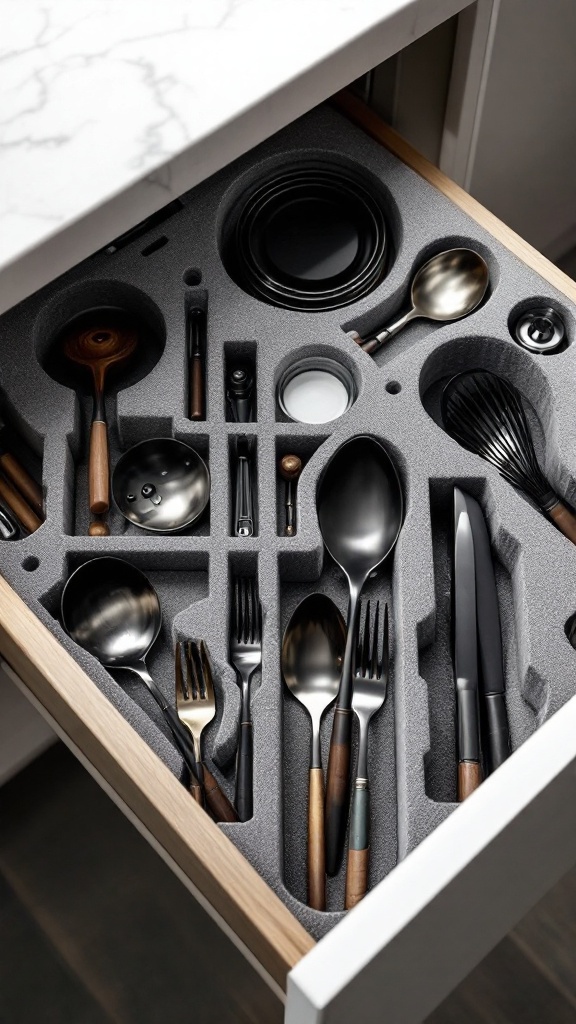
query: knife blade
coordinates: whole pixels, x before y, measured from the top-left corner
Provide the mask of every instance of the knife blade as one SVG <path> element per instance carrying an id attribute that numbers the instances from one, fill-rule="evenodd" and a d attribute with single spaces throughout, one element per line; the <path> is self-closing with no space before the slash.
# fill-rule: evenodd
<path id="1" fill-rule="evenodd" d="M 486 523 L 479 503 L 469 495 L 465 494 L 466 503 L 472 529 L 475 560 L 477 617 L 480 673 L 480 691 L 486 714 L 489 768 L 492 772 L 509 757 L 511 752 L 511 742 L 505 695 L 505 682 L 500 618 L 494 568 Z"/>
<path id="2" fill-rule="evenodd" d="M 457 709 L 458 751 L 458 800 L 464 800 L 482 782 L 478 688 L 478 655 L 476 601 L 476 581 L 474 547 L 471 522 L 466 502 L 466 496 L 458 487 L 454 487 L 454 549 L 453 582 L 454 662 Z"/>

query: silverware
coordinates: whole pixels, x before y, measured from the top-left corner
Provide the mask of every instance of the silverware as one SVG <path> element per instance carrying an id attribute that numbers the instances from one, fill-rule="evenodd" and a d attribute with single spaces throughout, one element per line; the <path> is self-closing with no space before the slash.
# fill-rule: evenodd
<path id="1" fill-rule="evenodd" d="M 289 454 L 282 457 L 279 463 L 279 473 L 285 482 L 285 520 L 284 535 L 293 537 L 296 533 L 296 522 L 295 499 L 296 485 L 302 470 L 302 460 L 296 455 Z"/>
<path id="2" fill-rule="evenodd" d="M 419 269 L 412 280 L 411 291 L 412 308 L 386 328 L 376 333 L 374 337 L 365 340 L 355 331 L 348 332 L 354 341 L 367 353 L 374 354 L 389 339 L 413 319 L 422 318 L 443 322 L 460 319 L 470 314 L 484 298 L 489 282 L 489 270 L 484 260 L 476 251 L 466 248 L 455 248 L 436 255 Z"/>
<path id="3" fill-rule="evenodd" d="M 207 725 L 214 719 L 216 712 L 216 702 L 210 661 L 204 641 L 188 641 L 184 643 L 179 641 L 176 645 L 175 660 L 175 676 L 176 706 L 179 719 L 188 729 L 193 737 L 197 767 L 196 773 L 202 788 L 193 788 L 193 794 L 200 804 L 203 796 L 216 821 L 234 822 L 239 820 L 236 812 L 215 778 L 206 765 L 202 756 L 202 734 Z M 183 660 L 186 666 L 183 671 Z"/>
<path id="4" fill-rule="evenodd" d="M 209 470 L 203 459 L 194 449 L 180 441 L 172 438 L 155 438 L 138 443 L 122 455 L 115 468 L 112 479 L 112 490 L 115 503 L 128 521 L 141 528 L 155 533 L 171 533 L 187 528 L 199 519 L 208 504 L 211 484 Z"/>
<path id="5" fill-rule="evenodd" d="M 85 562 L 69 578 L 63 590 L 61 601 L 61 615 L 63 626 L 73 640 L 110 669 L 126 669 L 136 674 L 148 689 L 160 708 L 172 732 L 173 738 L 185 761 L 193 781 L 199 784 L 194 746 L 191 736 L 147 670 L 146 657 L 158 636 L 161 624 L 161 611 L 159 599 L 155 589 L 143 573 L 124 559 L 111 557 L 102 557 Z"/>
<path id="6" fill-rule="evenodd" d="M 320 725 L 323 714 L 337 694 L 346 640 L 345 624 L 336 605 L 323 594 L 315 593 L 304 599 L 294 611 L 284 634 L 281 659 L 283 677 L 286 685 L 293 695 L 307 709 L 312 725 L 309 771 L 307 878 L 308 904 L 316 910 L 325 910 L 325 886 L 324 788 L 320 741 Z"/>
<path id="7" fill-rule="evenodd" d="M 342 445 L 333 456 L 323 473 L 318 487 L 317 506 L 320 529 L 326 549 L 347 577 L 350 595 L 346 646 L 338 697 L 334 715 L 326 787 L 326 863 L 329 876 L 337 873 L 343 852 L 350 791 L 350 752 L 352 723 L 353 655 L 357 631 L 360 595 L 366 580 L 388 555 L 396 543 L 403 520 L 403 497 L 401 484 L 393 462 L 383 445 L 370 436 L 357 436 Z"/>
<path id="8" fill-rule="evenodd" d="M 462 801 L 482 783 L 478 672 L 476 585 L 474 541 L 465 495 L 455 486 L 454 491 L 454 558 L 453 609 L 454 631 L 454 670 L 456 690 L 457 712 L 458 800 Z"/>
<path id="9" fill-rule="evenodd" d="M 232 623 L 230 643 L 230 660 L 236 671 L 241 690 L 241 709 L 236 771 L 235 803 L 240 821 L 248 821 L 253 815 L 253 731 L 250 702 L 251 682 L 254 672 L 261 667 L 262 647 L 262 614 L 256 578 L 250 577 L 240 577 L 235 579 L 234 586 Z"/>
<path id="10" fill-rule="evenodd" d="M 20 529 L 15 518 L 0 506 L 0 539 L 9 541 L 19 539 L 20 535 Z"/>
<path id="11" fill-rule="evenodd" d="M 369 723 L 372 717 L 383 705 L 386 698 L 389 673 L 389 643 L 388 606 L 384 606 L 382 638 L 380 642 L 380 602 L 376 603 L 373 621 L 368 600 L 362 639 L 358 643 L 352 707 L 359 724 L 358 758 L 351 807 L 345 897 L 345 909 L 351 909 L 363 898 L 368 889 L 370 813 L 368 762 Z"/>
<path id="12" fill-rule="evenodd" d="M 188 418 L 193 421 L 200 421 L 205 419 L 205 356 L 206 334 L 206 313 L 202 308 L 192 307 L 187 313 L 187 350 L 189 383 L 188 406 Z"/>
<path id="13" fill-rule="evenodd" d="M 511 754 L 511 741 L 505 697 L 505 685 L 500 618 L 494 568 L 486 523 L 479 503 L 466 492 L 461 491 L 466 505 L 472 531 L 475 560 L 477 626 L 480 672 L 480 690 L 486 728 L 487 752 L 485 759 L 489 771 L 495 771 Z"/>
<path id="14" fill-rule="evenodd" d="M 238 440 L 238 450 L 236 467 L 234 522 L 234 534 L 239 537 L 252 537 L 255 529 L 254 514 L 253 485 L 252 481 L 253 465 L 248 442 L 243 437 Z"/>
<path id="15" fill-rule="evenodd" d="M 520 395 L 515 387 L 499 375 L 483 370 L 476 369 L 458 374 L 445 385 L 442 400 L 442 418 L 446 430 L 458 443 L 495 466 L 506 480 L 527 495 L 557 526 L 576 545 L 576 517 L 562 502 L 541 471 L 535 453 L 532 437 Z"/>

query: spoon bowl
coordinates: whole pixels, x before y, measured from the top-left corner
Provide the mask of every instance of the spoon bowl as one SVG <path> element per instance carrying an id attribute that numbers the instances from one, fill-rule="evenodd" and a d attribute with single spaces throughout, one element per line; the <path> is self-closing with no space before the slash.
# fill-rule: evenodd
<path id="1" fill-rule="evenodd" d="M 191 526 L 204 512 L 210 496 L 210 475 L 207 465 L 198 453 L 187 444 L 172 438 L 155 438 L 138 443 L 122 455 L 115 468 L 112 479 L 112 491 L 115 503 L 126 519 L 140 528 L 159 533 L 177 532 Z"/>

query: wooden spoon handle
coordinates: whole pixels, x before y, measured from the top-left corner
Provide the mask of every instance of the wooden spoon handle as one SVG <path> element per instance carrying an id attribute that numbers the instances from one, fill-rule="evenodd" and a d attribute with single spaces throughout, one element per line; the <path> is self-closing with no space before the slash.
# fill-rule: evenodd
<path id="1" fill-rule="evenodd" d="M 326 812 L 325 830 L 326 838 L 326 867 L 328 875 L 333 876 L 338 872 L 342 858 L 344 847 L 349 804 L 352 719 L 352 711 L 335 708 L 328 761 L 326 792 Z"/>
<path id="2" fill-rule="evenodd" d="M 307 884 L 308 890 L 308 905 L 314 909 L 324 911 L 326 906 L 325 889 L 325 846 L 324 823 L 324 784 L 322 768 L 311 768 L 309 772 L 308 840 Z"/>
<path id="3" fill-rule="evenodd" d="M 571 541 L 576 544 L 576 516 L 559 500 L 553 507 L 548 510 L 549 515 L 564 535 Z"/>
<path id="4" fill-rule="evenodd" d="M 94 514 L 101 514 L 107 512 L 110 504 L 109 487 L 109 456 L 107 426 L 103 420 L 94 420 L 91 425 L 89 461 L 89 497 L 90 511 Z"/>
<path id="5" fill-rule="evenodd" d="M 0 476 L 0 497 L 14 514 L 26 531 L 33 533 L 42 525 L 42 521 L 30 507 L 20 493 L 7 480 Z"/>
<path id="6" fill-rule="evenodd" d="M 19 490 L 35 513 L 43 520 L 43 498 L 42 489 L 30 475 L 17 459 L 11 453 L 5 452 L 0 458 L 0 464 L 5 474 L 8 478 Z"/>
<path id="7" fill-rule="evenodd" d="M 369 857 L 369 835 L 370 813 L 369 788 L 367 780 L 357 780 L 353 794 L 351 812 L 345 895 L 345 906 L 347 910 L 353 908 L 366 894 L 368 887 Z"/>

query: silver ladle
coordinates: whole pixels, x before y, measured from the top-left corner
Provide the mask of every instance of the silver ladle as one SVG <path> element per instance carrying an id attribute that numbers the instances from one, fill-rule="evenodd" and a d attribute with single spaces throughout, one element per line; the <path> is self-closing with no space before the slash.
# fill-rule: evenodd
<path id="1" fill-rule="evenodd" d="M 411 287 L 412 308 L 389 326 L 365 341 L 356 331 L 350 331 L 349 335 L 366 353 L 373 354 L 392 336 L 397 333 L 413 319 L 422 318 L 443 322 L 458 320 L 470 314 L 484 298 L 489 282 L 489 272 L 486 262 L 476 251 L 466 248 L 454 248 L 436 255 L 420 268 L 414 276 Z"/>
<path id="2" fill-rule="evenodd" d="M 159 706 L 172 732 L 175 741 L 194 781 L 198 782 L 198 767 L 191 737 L 149 673 L 146 664 L 146 658 L 160 631 L 162 617 L 159 599 L 154 587 L 141 571 L 122 558 L 102 557 L 87 561 L 70 576 L 63 590 L 61 601 L 61 618 L 65 629 L 73 640 L 110 669 L 125 669 L 135 673 L 146 686 Z"/>
<path id="3" fill-rule="evenodd" d="M 324 712 L 337 695 L 346 640 L 345 624 L 338 609 L 331 599 L 319 592 L 305 598 L 293 612 L 283 638 L 281 661 L 284 680 L 293 695 L 306 709 L 310 716 L 312 727 L 309 773 L 307 878 L 308 905 L 318 910 L 325 910 L 324 789 L 320 741 L 320 724 Z"/>

